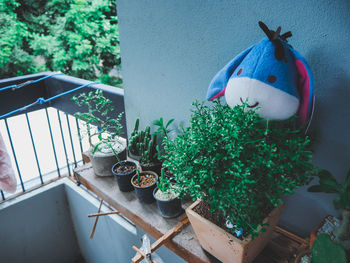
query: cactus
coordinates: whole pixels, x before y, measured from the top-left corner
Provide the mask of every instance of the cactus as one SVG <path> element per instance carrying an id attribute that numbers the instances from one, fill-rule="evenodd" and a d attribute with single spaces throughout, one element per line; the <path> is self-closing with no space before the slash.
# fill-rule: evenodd
<path id="1" fill-rule="evenodd" d="M 147 135 L 144 140 L 143 143 L 140 144 L 140 148 L 142 149 L 141 154 L 141 163 L 146 164 L 154 163 L 157 162 L 157 157 L 158 153 L 156 148 L 157 142 L 157 137 L 155 134 L 151 139 L 151 137 L 148 131 Z"/>
<path id="2" fill-rule="evenodd" d="M 315 263 L 345 263 L 347 262 L 347 258 L 346 253 L 344 249 L 341 245 L 333 243 L 333 242 L 329 236 L 330 235 L 324 234 L 319 234 L 316 239 L 313 245 L 312 250 L 312 262 Z"/>
<path id="3" fill-rule="evenodd" d="M 135 155 L 141 156 L 141 162 L 146 164 L 147 163 L 152 163 L 157 162 L 157 157 L 158 153 L 156 148 L 157 144 L 157 136 L 155 135 L 151 136 L 150 127 L 151 126 L 147 126 L 144 131 L 140 131 L 139 128 L 139 119 L 137 119 L 135 123 L 135 126 L 133 131 L 129 139 L 129 151 Z"/>
<path id="4" fill-rule="evenodd" d="M 129 148 L 130 152 L 136 155 L 140 156 L 143 150 L 142 148 L 142 144 L 146 137 L 151 136 L 146 134 L 148 130 L 148 134 L 150 129 L 148 126 L 145 131 L 139 131 L 139 118 L 136 118 L 134 129 L 129 139 Z"/>

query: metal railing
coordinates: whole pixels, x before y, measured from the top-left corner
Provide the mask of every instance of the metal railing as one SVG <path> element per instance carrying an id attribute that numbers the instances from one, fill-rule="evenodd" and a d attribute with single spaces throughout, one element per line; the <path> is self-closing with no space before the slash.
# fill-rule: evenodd
<path id="1" fill-rule="evenodd" d="M 16 195 L 29 190 L 65 175 L 71 176 L 73 168 L 83 162 L 82 154 L 88 147 L 80 137 L 81 123 L 72 115 L 78 111 L 85 111 L 79 107 L 70 99 L 73 95 L 96 89 L 103 90 L 104 96 L 113 101 L 116 107 L 115 116 L 124 110 L 124 93 L 122 89 L 102 84 L 92 84 L 80 90 L 68 95 L 60 97 L 46 104 L 35 105 L 4 119 L 0 120 L 0 129 L 8 147 L 18 181 L 18 185 Z M 34 80 L 54 74 L 53 71 L 0 80 L 0 88 L 16 84 L 20 88 L 1 90 L 0 95 L 0 116 L 32 103 L 39 98 L 50 98 L 91 82 L 89 81 L 64 75 L 55 75 L 39 82 Z M 12 196 L 0 191 L 2 202 Z M 126 133 L 125 114 L 122 120 L 125 135 Z M 35 82 L 24 86 L 19 85 L 32 80 Z M 26 151 L 21 150 L 22 145 Z"/>

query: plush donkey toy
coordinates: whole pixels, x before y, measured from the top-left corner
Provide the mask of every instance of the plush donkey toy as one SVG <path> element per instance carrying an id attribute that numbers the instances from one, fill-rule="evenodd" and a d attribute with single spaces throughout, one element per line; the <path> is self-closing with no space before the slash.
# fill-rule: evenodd
<path id="1" fill-rule="evenodd" d="M 284 120 L 289 118 L 295 114 L 299 115 L 298 121 L 299 125 L 306 125 L 309 119 L 313 108 L 314 95 L 313 97 L 313 79 L 311 71 L 304 58 L 288 44 L 286 39 L 292 35 L 290 31 L 280 35 L 281 27 L 274 31 L 270 30 L 261 20 L 258 24 L 267 36 L 261 41 L 245 50 L 228 63 L 225 67 L 218 72 L 211 82 L 207 94 L 207 99 L 211 100 L 225 95 L 226 102 L 230 107 L 247 102 L 249 108 L 253 108 L 257 107 L 257 113 L 263 118 L 270 120 Z"/>

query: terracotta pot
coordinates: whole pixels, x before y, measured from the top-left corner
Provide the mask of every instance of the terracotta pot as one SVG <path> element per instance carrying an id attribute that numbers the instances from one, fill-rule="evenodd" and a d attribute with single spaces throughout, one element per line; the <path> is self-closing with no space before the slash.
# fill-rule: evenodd
<path id="1" fill-rule="evenodd" d="M 224 263 L 248 263 L 253 261 L 256 256 L 260 253 L 269 241 L 283 209 L 283 205 L 280 205 L 274 209 L 264 221 L 269 223 L 269 226 L 266 226 L 266 232 L 262 233 L 253 240 L 249 236 L 242 240 L 237 238 L 218 226 L 193 211 L 193 209 L 200 203 L 199 199 L 186 209 L 186 213 L 190 221 L 196 235 L 202 247 L 211 254 Z"/>
<path id="2" fill-rule="evenodd" d="M 316 239 L 318 235 L 318 231 L 323 227 L 326 222 L 328 222 L 328 224 L 337 220 L 339 220 L 333 216 L 329 215 L 327 215 L 321 222 L 310 234 L 310 242 L 309 247 L 312 248 L 313 246 L 313 244 Z M 326 233 L 329 234 L 331 233 Z"/>

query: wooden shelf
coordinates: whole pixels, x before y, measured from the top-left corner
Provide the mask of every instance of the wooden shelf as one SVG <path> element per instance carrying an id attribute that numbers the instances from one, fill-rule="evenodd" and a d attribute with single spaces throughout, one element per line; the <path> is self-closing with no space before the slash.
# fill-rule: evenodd
<path id="1" fill-rule="evenodd" d="M 86 165 L 76 168 L 74 172 L 75 178 L 87 188 L 105 201 L 117 210 L 123 215 L 155 239 L 159 238 L 181 221 L 185 214 L 173 219 L 164 219 L 159 212 L 156 203 L 150 204 L 141 204 L 138 200 L 134 192 L 122 193 L 119 189 L 117 183 L 112 176 L 103 178 L 95 176 L 90 163 Z M 266 263 L 273 262 L 288 262 L 298 250 L 308 242 L 285 231 L 277 228 L 271 241 L 267 247 L 254 262 L 258 263 L 262 262 Z M 185 260 L 192 263 L 219 262 L 214 258 L 204 252 L 201 247 L 196 237 L 190 224 L 189 224 L 176 236 L 170 241 L 166 243 L 167 247 Z M 187 207 L 192 203 L 188 202 L 183 204 L 183 208 Z"/>

